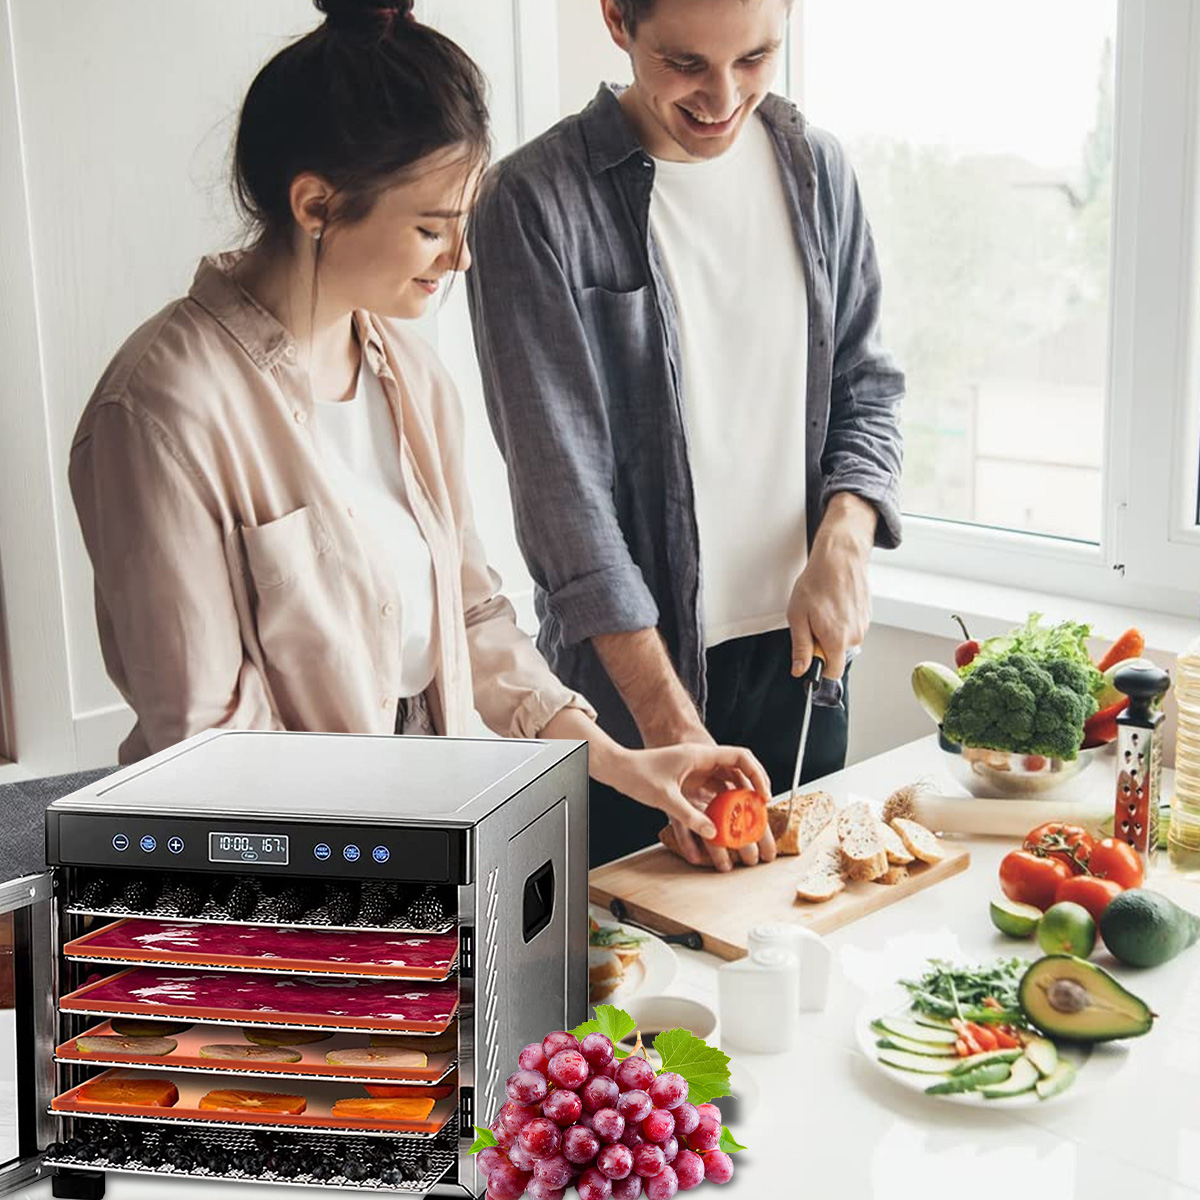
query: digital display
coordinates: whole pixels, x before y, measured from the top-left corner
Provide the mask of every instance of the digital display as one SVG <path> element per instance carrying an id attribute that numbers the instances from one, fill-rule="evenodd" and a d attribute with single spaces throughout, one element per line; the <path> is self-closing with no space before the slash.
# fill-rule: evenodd
<path id="1" fill-rule="evenodd" d="M 284 835 L 272 835 L 244 833 L 209 832 L 209 861 L 226 863 L 247 862 L 257 862 L 287 866 L 289 859 L 289 838 Z"/>

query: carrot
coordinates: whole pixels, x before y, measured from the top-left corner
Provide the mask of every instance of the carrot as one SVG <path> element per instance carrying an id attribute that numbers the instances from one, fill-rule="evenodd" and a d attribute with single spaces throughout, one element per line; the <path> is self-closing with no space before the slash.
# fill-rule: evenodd
<path id="1" fill-rule="evenodd" d="M 1012 1049 L 1020 1047 L 1020 1042 L 1002 1027 L 995 1027 L 993 1033 L 997 1042 L 997 1048 L 1002 1049 Z"/>
<path id="2" fill-rule="evenodd" d="M 1128 705 L 1130 697 L 1124 696 L 1121 700 L 1093 714 L 1085 721 L 1083 743 L 1084 747 L 1090 747 L 1114 741 L 1118 734 L 1116 718 Z"/>
<path id="3" fill-rule="evenodd" d="M 1141 656 L 1145 647 L 1144 636 L 1135 628 L 1130 628 L 1123 633 L 1112 645 L 1097 664 L 1097 669 L 1102 672 L 1106 671 L 1110 667 L 1129 658 L 1136 658 Z"/>
<path id="4" fill-rule="evenodd" d="M 965 1041 L 960 1037 L 955 1043 L 955 1048 L 956 1054 L 960 1057 L 968 1057 L 971 1053 Z"/>
<path id="5" fill-rule="evenodd" d="M 977 1054 L 982 1052 L 981 1047 L 972 1032 L 972 1025 L 960 1019 L 956 1018 L 951 1020 L 951 1026 L 958 1034 L 967 1047 L 970 1054 Z"/>
<path id="6" fill-rule="evenodd" d="M 987 996 L 982 1001 L 982 1006 L 1002 1012 L 1004 1007 L 999 1000 L 992 996 Z"/>

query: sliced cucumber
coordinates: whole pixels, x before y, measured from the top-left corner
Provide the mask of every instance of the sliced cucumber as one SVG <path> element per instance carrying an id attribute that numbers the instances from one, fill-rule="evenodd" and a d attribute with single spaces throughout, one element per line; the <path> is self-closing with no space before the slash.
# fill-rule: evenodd
<path id="1" fill-rule="evenodd" d="M 1076 1073 L 1075 1067 L 1070 1061 L 1060 1058 L 1053 1073 L 1047 1077 L 1039 1080 L 1035 1085 L 1038 1097 L 1044 1100 L 1061 1093 L 1071 1086 L 1075 1079 Z"/>
<path id="2" fill-rule="evenodd" d="M 1048 1078 L 1053 1075 L 1059 1064 L 1059 1055 L 1054 1043 L 1048 1039 L 1040 1037 L 1034 1037 L 1024 1046 L 1024 1054 L 1035 1067 L 1042 1078 Z"/>
<path id="3" fill-rule="evenodd" d="M 902 1051 L 890 1049 L 879 1049 L 878 1054 L 879 1061 L 894 1068 L 914 1073 L 934 1075 L 945 1077 L 948 1073 L 946 1067 L 948 1059 L 912 1054 Z"/>
<path id="4" fill-rule="evenodd" d="M 1022 1051 L 1018 1049 L 1005 1049 L 985 1052 L 959 1059 L 956 1065 L 952 1067 L 950 1073 L 955 1075 L 970 1071 L 978 1067 L 995 1063 L 1010 1064 L 1022 1057 Z"/>
<path id="5" fill-rule="evenodd" d="M 1028 1058 L 1022 1057 L 1012 1063 L 1011 1072 L 1008 1079 L 1003 1082 L 979 1088 L 980 1094 L 990 1099 L 1010 1097 L 1030 1091 L 1035 1087 L 1040 1077 L 1037 1069 Z"/>
<path id="6" fill-rule="evenodd" d="M 925 1094 L 932 1095 L 954 1094 L 969 1092 L 985 1086 L 999 1084 L 1008 1079 L 1011 1071 L 1009 1064 L 1001 1062 L 992 1062 L 952 1076 L 948 1079 L 925 1089 Z"/>
<path id="7" fill-rule="evenodd" d="M 954 1060 L 957 1056 L 953 1046 L 916 1041 L 895 1035 L 885 1033 L 876 1043 L 877 1047 L 902 1051 L 913 1054 Z"/>
<path id="8" fill-rule="evenodd" d="M 888 1035 L 893 1035 L 916 1041 L 953 1046 L 959 1035 L 949 1028 L 939 1029 L 921 1025 L 914 1021 L 903 1018 L 885 1017 L 876 1022 L 874 1026 Z"/>

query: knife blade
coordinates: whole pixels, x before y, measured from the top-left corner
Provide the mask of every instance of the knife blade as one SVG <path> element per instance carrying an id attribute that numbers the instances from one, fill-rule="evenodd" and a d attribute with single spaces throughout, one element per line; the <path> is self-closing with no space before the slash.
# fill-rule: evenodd
<path id="1" fill-rule="evenodd" d="M 837 708 L 843 704 L 844 688 L 841 679 L 824 679 L 825 653 L 819 642 L 814 644 L 813 659 L 800 681 L 807 683 L 797 753 L 794 766 L 787 813 L 787 821 L 790 826 L 798 791 L 813 707 Z M 845 661 L 847 668 L 862 649 L 859 645 L 847 648 Z"/>

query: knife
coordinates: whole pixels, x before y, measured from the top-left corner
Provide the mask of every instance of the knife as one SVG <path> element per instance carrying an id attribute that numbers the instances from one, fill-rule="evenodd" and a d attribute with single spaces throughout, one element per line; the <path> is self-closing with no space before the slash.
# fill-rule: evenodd
<path id="1" fill-rule="evenodd" d="M 666 933 L 655 930 L 630 918 L 625 903 L 619 898 L 614 898 L 609 905 L 610 912 L 620 923 L 646 932 L 669 944 L 677 944 L 693 950 L 703 950 L 703 938 L 699 932 L 692 930 L 680 933 Z"/>
<path id="2" fill-rule="evenodd" d="M 844 698 L 844 688 L 841 680 L 824 678 L 825 660 L 824 651 L 819 642 L 814 644 L 812 661 L 800 681 L 807 684 L 797 752 L 795 761 L 786 819 L 790 824 L 799 787 L 802 768 L 810 726 L 813 707 L 835 708 L 841 706 Z M 846 653 L 846 666 L 856 657 L 862 647 L 849 647 Z"/>

